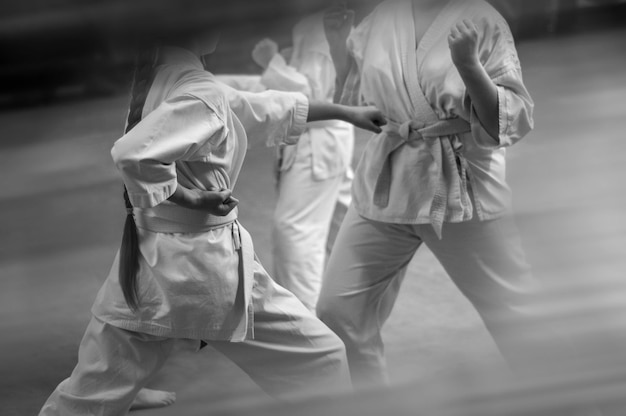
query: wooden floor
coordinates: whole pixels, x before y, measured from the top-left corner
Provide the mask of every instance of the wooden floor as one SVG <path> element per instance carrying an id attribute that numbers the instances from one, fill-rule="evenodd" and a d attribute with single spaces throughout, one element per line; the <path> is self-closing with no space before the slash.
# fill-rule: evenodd
<path id="1" fill-rule="evenodd" d="M 575 414 L 561 405 L 592 401 L 610 402 L 626 395 L 626 363 L 621 355 L 626 337 L 626 56 L 624 49 L 625 30 L 573 37 L 525 43 L 520 47 L 527 83 L 537 102 L 537 129 L 531 138 L 510 151 L 509 177 L 516 194 L 516 208 L 530 261 L 554 300 L 543 305 L 558 327 L 584 341 L 585 353 L 579 357 L 577 371 L 546 375 L 545 379 L 511 383 L 502 381 L 504 364 L 473 309 L 458 293 L 431 254 L 425 250 L 416 256 L 397 306 L 385 332 L 391 376 L 395 387 L 392 391 L 277 407 L 242 373 L 212 350 L 195 354 L 179 350 L 152 386 L 178 391 L 178 404 L 168 409 L 142 413 L 153 415 L 264 414 L 335 415 L 508 415 Z M 126 102 L 124 97 L 72 103 L 0 114 L 0 216 L 0 412 L 3 416 L 34 415 L 57 383 L 69 374 L 75 362 L 78 343 L 89 317 L 89 308 L 109 268 L 120 237 L 124 213 L 120 192 L 121 184 L 110 162 L 109 149 L 120 133 Z M 254 236 L 261 260 L 271 269 L 269 219 L 273 208 L 272 153 L 260 144 L 253 145 L 236 193 L 242 204 L 241 220 Z"/>

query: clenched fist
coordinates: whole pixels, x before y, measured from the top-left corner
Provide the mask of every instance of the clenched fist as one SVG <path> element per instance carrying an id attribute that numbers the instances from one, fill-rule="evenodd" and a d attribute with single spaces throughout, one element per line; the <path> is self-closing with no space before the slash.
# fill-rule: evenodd
<path id="1" fill-rule="evenodd" d="M 204 211 L 216 216 L 225 217 L 238 206 L 239 202 L 236 198 L 232 197 L 232 193 L 230 190 L 212 191 L 203 191 L 197 190 L 195 197 L 195 209 Z"/>
<path id="2" fill-rule="evenodd" d="M 383 113 L 375 107 L 371 106 L 366 107 L 347 107 L 347 121 L 359 128 L 378 134 L 382 132 L 382 128 L 389 123 Z"/>
<path id="3" fill-rule="evenodd" d="M 277 43 L 270 39 L 264 39 L 257 44 L 252 53 L 253 60 L 260 66 L 264 69 L 268 69 L 267 68 L 274 57 L 279 53 L 279 47 Z"/>
<path id="4" fill-rule="evenodd" d="M 480 63 L 478 45 L 479 47 L 479 34 L 477 26 L 471 20 L 463 20 L 455 25 L 452 29 L 448 40 L 453 62 L 457 68 L 462 68 L 474 66 Z"/>

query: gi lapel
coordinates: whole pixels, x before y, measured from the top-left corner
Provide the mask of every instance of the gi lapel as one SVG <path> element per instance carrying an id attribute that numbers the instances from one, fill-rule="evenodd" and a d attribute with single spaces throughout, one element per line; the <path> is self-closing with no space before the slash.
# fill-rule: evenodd
<path id="1" fill-rule="evenodd" d="M 438 236 L 442 239 L 442 228 L 445 221 L 459 221 L 471 219 L 473 212 L 467 188 L 466 163 L 462 156 L 457 154 L 449 137 L 440 137 L 434 138 L 426 134 L 422 134 L 427 149 L 432 156 L 437 167 L 436 172 L 421 166 L 420 175 L 428 175 L 429 188 L 435 190 L 430 209 L 431 222 Z M 397 26 L 402 28 L 401 21 L 409 21 L 409 27 L 401 31 L 398 38 L 401 40 L 403 72 L 408 93 L 414 108 L 412 109 L 418 126 L 427 127 L 436 125 L 442 122 L 426 97 L 422 87 L 419 73 L 418 62 L 424 60 L 427 52 L 442 31 L 449 30 L 451 18 L 449 14 L 449 9 L 454 1 L 450 1 L 441 11 L 426 32 L 418 45 L 415 35 L 415 23 L 413 17 L 412 3 L 407 9 L 401 10 Z M 459 125 L 459 133 L 464 132 L 464 126 L 461 120 L 448 120 Z M 460 172 L 456 169 L 457 165 L 457 159 L 461 159 L 459 164 L 462 168 Z M 469 124 L 465 131 L 470 131 Z"/>

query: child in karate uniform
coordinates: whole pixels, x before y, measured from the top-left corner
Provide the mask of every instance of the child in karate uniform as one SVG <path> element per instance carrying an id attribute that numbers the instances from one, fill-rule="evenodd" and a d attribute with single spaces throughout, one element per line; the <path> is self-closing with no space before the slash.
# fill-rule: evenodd
<path id="1" fill-rule="evenodd" d="M 273 221 L 274 277 L 278 283 L 293 293 L 310 309 L 314 312 L 319 297 L 326 260 L 326 250 L 331 224 L 340 224 L 343 218 L 335 219 L 333 214 L 344 215 L 351 202 L 352 164 L 354 141 L 354 130 L 351 124 L 339 121 L 327 121 L 309 124 L 298 144 L 279 148 L 278 162 L 278 199 Z M 259 82 L 271 90 L 301 92 L 311 99 L 332 102 L 335 90 L 336 74 L 324 29 L 324 13 L 316 13 L 303 19 L 293 29 L 293 45 L 288 59 L 279 53 L 278 44 L 268 39 L 261 41 L 254 50 L 253 58 L 265 70 Z"/>
<path id="2" fill-rule="evenodd" d="M 519 341 L 526 318 L 526 308 L 535 285 L 515 226 L 510 217 L 511 192 L 505 180 L 506 148 L 518 142 L 533 129 L 533 102 L 523 82 L 520 64 L 512 35 L 504 19 L 483 0 L 399 0 L 384 2 L 356 28 L 352 29 L 353 13 L 340 7 L 330 11 L 326 19 L 327 33 L 341 86 L 336 97 L 344 103 L 377 105 L 390 120 L 383 133 L 372 138 L 356 171 L 353 193 L 353 206 L 348 212 L 330 259 L 317 313 L 342 339 L 346 345 L 353 382 L 364 386 L 387 381 L 381 328 L 389 316 L 401 287 L 405 268 L 423 243 L 430 248 L 462 292 L 474 305 L 506 357 L 515 363 L 523 365 L 524 348 Z"/>
<path id="3" fill-rule="evenodd" d="M 215 49 L 216 35 L 189 36 L 176 43 L 182 47 L 161 48 L 158 54 L 144 53 L 137 68 L 126 134 L 115 145 L 111 154 L 123 177 L 128 214 L 123 244 L 111 271 L 94 304 L 92 318 L 80 346 L 78 363 L 71 376 L 57 387 L 43 407 L 40 415 L 125 415 L 138 392 L 162 366 L 177 339 L 195 343 L 206 342 L 235 362 L 271 396 L 285 400 L 303 394 L 317 394 L 345 389 L 349 384 L 343 343 L 293 295 L 273 282 L 255 257 L 251 236 L 237 220 L 237 200 L 231 196 L 244 160 L 248 138 L 267 139 L 270 144 L 297 143 L 308 122 L 338 118 L 377 132 L 385 121 L 374 108 L 355 108 L 312 102 L 300 93 L 267 92 L 259 94 L 238 92 L 222 84 L 203 68 L 201 57 Z"/>

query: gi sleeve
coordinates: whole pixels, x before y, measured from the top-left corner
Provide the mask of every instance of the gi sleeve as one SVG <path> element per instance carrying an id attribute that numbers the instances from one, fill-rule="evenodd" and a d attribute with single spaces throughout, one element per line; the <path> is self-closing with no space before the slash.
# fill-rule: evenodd
<path id="1" fill-rule="evenodd" d="M 498 93 L 498 104 L 499 132 L 498 137 L 492 137 L 484 128 L 476 113 L 475 109 L 471 106 L 470 119 L 474 138 L 479 146 L 493 149 L 512 146 L 525 137 L 534 127 L 533 113 L 534 109 L 534 103 L 524 83 L 520 63 L 512 35 L 507 23 L 501 18 L 479 20 L 479 28 L 482 28 L 483 37 L 480 48 L 481 60 L 490 77 L 497 87 Z"/>
<path id="2" fill-rule="evenodd" d="M 309 79 L 305 75 L 300 73 L 294 67 L 289 66 L 282 55 L 278 54 L 270 61 L 269 66 L 263 74 L 261 82 L 266 88 L 279 91 L 300 92 L 310 98 L 312 97 L 312 90 Z"/>
<path id="3" fill-rule="evenodd" d="M 222 119 L 203 102 L 190 96 L 183 96 L 162 103 L 158 108 L 146 117 L 132 130 L 116 142 L 111 152 L 114 162 L 121 173 L 133 206 L 139 208 L 150 208 L 158 205 L 172 196 L 177 187 L 176 161 L 204 161 L 208 159 L 211 149 L 227 137 L 228 132 Z"/>
<path id="4" fill-rule="evenodd" d="M 268 146 L 296 144 L 306 129 L 309 110 L 309 101 L 306 96 L 301 93 L 274 91 L 267 91 L 260 93 L 253 93 L 235 90 L 225 85 L 224 90 L 231 108 L 243 126 L 250 140 L 264 140 Z"/>
<path id="5" fill-rule="evenodd" d="M 261 92 L 266 90 L 265 86 L 261 82 L 261 77 L 257 75 L 230 75 L 222 74 L 215 76 L 218 81 L 229 86 L 234 89 L 242 91 L 255 92 Z"/>

